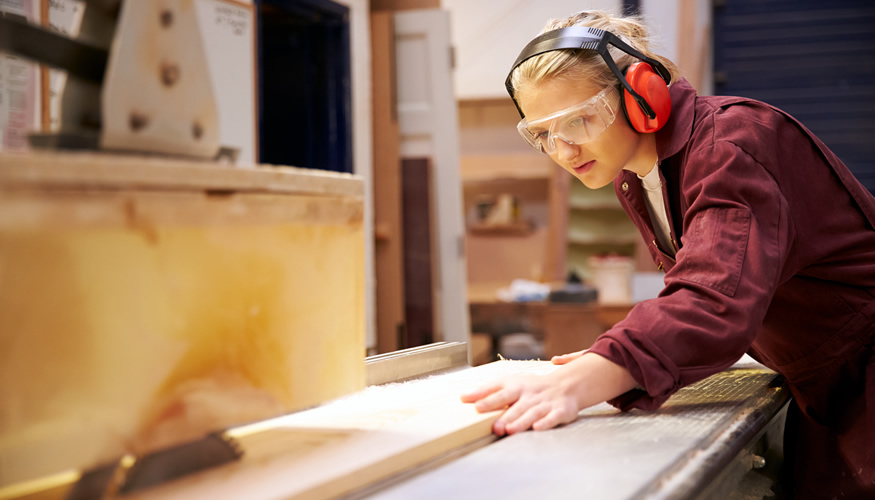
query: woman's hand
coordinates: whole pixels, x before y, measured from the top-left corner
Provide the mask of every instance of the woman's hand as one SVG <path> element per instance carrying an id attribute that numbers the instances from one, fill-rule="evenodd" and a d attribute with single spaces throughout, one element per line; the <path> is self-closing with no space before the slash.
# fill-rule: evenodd
<path id="1" fill-rule="evenodd" d="M 548 374 L 512 377 L 480 388 L 462 396 L 462 402 L 475 404 L 477 411 L 482 413 L 508 408 L 493 424 L 493 432 L 500 436 L 524 431 L 528 429 L 545 430 L 574 420 L 580 410 L 620 395 L 636 387 L 637 383 L 625 368 L 612 362 L 597 354 L 581 352 L 565 356 L 580 355 L 572 359 L 557 364 L 565 364 Z"/>
<path id="2" fill-rule="evenodd" d="M 475 403 L 475 408 L 481 413 L 509 408 L 493 425 L 493 432 L 499 436 L 524 431 L 528 429 L 542 430 L 573 421 L 579 412 L 578 404 L 574 395 L 568 389 L 568 384 L 562 384 L 561 377 L 557 378 L 554 373 L 544 375 L 517 376 L 504 381 L 485 386 L 462 396 L 462 402 Z"/>

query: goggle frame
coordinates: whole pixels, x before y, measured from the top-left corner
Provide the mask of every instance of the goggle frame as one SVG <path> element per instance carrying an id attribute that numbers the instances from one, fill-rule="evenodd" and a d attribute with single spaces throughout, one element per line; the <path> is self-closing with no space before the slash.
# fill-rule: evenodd
<path id="1" fill-rule="evenodd" d="M 520 134 L 533 149 L 546 154 L 550 154 L 556 151 L 555 141 L 557 138 L 569 144 L 578 145 L 590 142 L 602 134 L 615 121 L 620 101 L 619 90 L 613 86 L 607 86 L 597 94 L 583 102 L 540 118 L 530 121 L 523 117 L 517 125 L 517 129 Z M 557 123 L 562 123 L 561 117 L 578 111 L 587 107 L 593 107 L 606 125 L 602 130 L 583 141 L 575 141 L 553 129 Z M 545 131 L 534 134 L 528 129 L 533 126 L 547 122 L 552 122 L 547 130 L 548 134 L 545 148 L 542 141 L 537 138 Z"/>

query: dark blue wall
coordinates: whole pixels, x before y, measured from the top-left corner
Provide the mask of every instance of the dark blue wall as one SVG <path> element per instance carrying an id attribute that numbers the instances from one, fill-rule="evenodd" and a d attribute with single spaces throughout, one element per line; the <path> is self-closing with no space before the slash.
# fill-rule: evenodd
<path id="1" fill-rule="evenodd" d="M 327 0 L 257 0 L 259 32 L 259 162 L 345 172 L 352 172 L 352 131 L 349 8 Z"/>
<path id="2" fill-rule="evenodd" d="M 761 100 L 787 111 L 808 127 L 838 155 L 865 186 L 875 194 L 875 0 L 717 0 L 714 7 L 715 93 L 719 95 L 741 95 Z"/>

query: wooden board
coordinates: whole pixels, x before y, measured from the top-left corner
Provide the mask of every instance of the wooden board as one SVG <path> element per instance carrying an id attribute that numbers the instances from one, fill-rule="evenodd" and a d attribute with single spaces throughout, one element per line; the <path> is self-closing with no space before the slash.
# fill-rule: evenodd
<path id="1" fill-rule="evenodd" d="M 492 424 L 500 413 L 477 414 L 472 405 L 461 404 L 459 394 L 499 377 L 521 373 L 546 373 L 555 368 L 549 362 L 531 361 L 501 361 L 453 373 L 405 383 L 373 387 L 323 406 L 232 432 L 244 450 L 244 458 L 238 463 L 189 477 L 148 490 L 128 498 L 173 500 L 195 498 L 226 499 L 322 499 L 345 494 L 408 469 L 461 446 L 490 436 Z"/>
<path id="2" fill-rule="evenodd" d="M 139 454 L 199 437 L 211 431 L 288 413 L 364 387 L 364 262 L 361 197 L 331 194 L 331 190 L 361 189 L 360 180 L 295 170 L 236 170 L 186 162 L 120 160 L 115 166 L 106 156 L 71 156 L 68 162 L 62 157 L 1 157 L 0 170 L 0 395 L 0 487 L 70 469 L 91 467 L 127 453 Z"/>
<path id="3" fill-rule="evenodd" d="M 24 187 L 102 189 L 138 189 L 182 191 L 223 191 L 246 192 L 301 193 L 318 195 L 363 196 L 363 184 L 361 178 L 348 174 L 310 170 L 284 166 L 234 167 L 203 161 L 195 161 L 154 156 L 64 152 L 60 153 L 36 153 L 25 155 L 0 154 L 0 185 L 5 189 Z"/>

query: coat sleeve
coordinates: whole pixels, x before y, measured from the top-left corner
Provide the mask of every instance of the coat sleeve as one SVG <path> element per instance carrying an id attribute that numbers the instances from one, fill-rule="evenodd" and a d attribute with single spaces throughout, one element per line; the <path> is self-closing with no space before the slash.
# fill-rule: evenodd
<path id="1" fill-rule="evenodd" d="M 682 191 L 690 206 L 684 216 L 682 243 L 675 266 L 665 275 L 665 287 L 657 298 L 637 304 L 625 319 L 599 337 L 590 350 L 628 369 L 641 388 L 629 392 L 610 402 L 622 409 L 636 408 L 656 409 L 677 390 L 729 367 L 749 349 L 762 323 L 789 253 L 792 232 L 788 225 L 787 203 L 767 169 L 737 145 L 727 142 L 713 142 L 689 154 Z"/>

